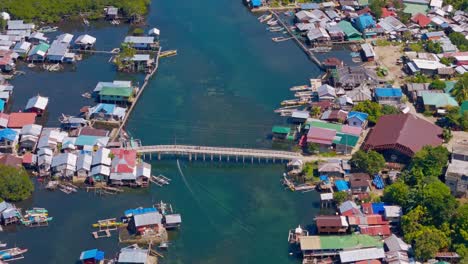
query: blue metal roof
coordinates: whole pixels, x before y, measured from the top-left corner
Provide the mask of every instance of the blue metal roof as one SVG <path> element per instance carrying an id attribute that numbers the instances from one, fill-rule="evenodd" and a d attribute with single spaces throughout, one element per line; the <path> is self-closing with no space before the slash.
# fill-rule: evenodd
<path id="1" fill-rule="evenodd" d="M 335 180 L 335 185 L 338 191 L 345 191 L 349 190 L 349 187 L 347 182 L 343 180 L 337 180 L 336 182 Z"/>
<path id="2" fill-rule="evenodd" d="M 1 99 L 0 100 L 0 112 L 3 112 L 4 110 L 5 105 L 5 101 Z"/>
<path id="3" fill-rule="evenodd" d="M 5 140 L 5 139 L 10 141 L 14 141 L 16 138 L 18 133 L 15 131 L 9 128 L 4 129 L 0 130 L 0 140 Z"/>
<path id="4" fill-rule="evenodd" d="M 366 113 L 355 111 L 350 111 L 348 114 L 348 119 L 353 118 L 357 118 L 363 122 L 367 120 L 368 118 L 368 114 Z"/>
<path id="5" fill-rule="evenodd" d="M 358 17 L 357 17 L 355 22 L 357 27 L 361 32 L 365 29 L 370 28 L 375 28 L 376 26 L 376 24 L 372 16 L 366 13 Z"/>
<path id="6" fill-rule="evenodd" d="M 401 97 L 402 95 L 402 90 L 399 88 L 376 88 L 375 91 L 375 95 L 378 97 Z"/>
<path id="7" fill-rule="evenodd" d="M 385 210 L 384 207 L 384 203 L 372 203 L 372 209 L 374 214 L 383 214 Z"/>
<path id="8" fill-rule="evenodd" d="M 157 212 L 157 209 L 155 208 L 149 207 L 151 208 L 142 208 L 130 209 L 125 211 L 124 214 L 126 217 L 130 217 L 136 215 L 152 212 Z"/>
<path id="9" fill-rule="evenodd" d="M 85 260 L 89 259 L 102 260 L 104 259 L 104 252 L 96 249 L 92 249 L 92 250 L 83 251 L 80 256 L 80 260 Z"/>
<path id="10" fill-rule="evenodd" d="M 251 0 L 252 6 L 253 7 L 260 7 L 262 3 L 261 4 L 261 0 Z"/>

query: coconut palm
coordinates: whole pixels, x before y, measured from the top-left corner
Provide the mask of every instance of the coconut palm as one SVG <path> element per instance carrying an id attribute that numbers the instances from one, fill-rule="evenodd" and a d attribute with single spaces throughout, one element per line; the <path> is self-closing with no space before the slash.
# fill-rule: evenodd
<path id="1" fill-rule="evenodd" d="M 455 85 L 453 91 L 452 89 L 452 94 L 455 98 L 460 104 L 464 101 L 468 100 L 468 73 L 464 73 L 464 75 L 460 79 Z"/>

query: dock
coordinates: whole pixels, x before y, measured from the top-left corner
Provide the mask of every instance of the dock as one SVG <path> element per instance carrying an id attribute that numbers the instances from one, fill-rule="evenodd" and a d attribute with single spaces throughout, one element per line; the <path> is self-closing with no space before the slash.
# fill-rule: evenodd
<path id="1" fill-rule="evenodd" d="M 277 20 L 281 25 L 283 27 L 287 30 L 288 33 L 291 37 L 308 56 L 321 70 L 325 69 L 323 65 L 313 52 L 308 49 L 297 37 L 292 31 L 291 32 L 290 26 L 286 25 L 282 19 L 280 17 L 275 11 L 269 10 L 270 12 Z"/>
<path id="2" fill-rule="evenodd" d="M 139 99 L 143 93 L 148 84 L 150 80 L 154 75 L 157 72 L 159 64 L 159 60 L 161 53 L 161 47 L 159 47 L 155 60 L 155 66 L 153 70 L 145 76 L 144 82 L 140 89 L 139 89 L 138 93 L 134 99 L 134 100 L 127 112 L 118 129 L 116 133 L 111 137 L 111 141 L 115 140 L 121 133 L 123 129 L 128 121 L 129 117 L 133 111 L 138 102 Z"/>

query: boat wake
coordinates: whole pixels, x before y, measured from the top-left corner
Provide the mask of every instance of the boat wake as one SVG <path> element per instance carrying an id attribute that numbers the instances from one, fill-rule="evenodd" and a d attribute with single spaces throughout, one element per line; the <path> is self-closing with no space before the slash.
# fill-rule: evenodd
<path id="1" fill-rule="evenodd" d="M 245 224 L 238 218 L 237 218 L 231 210 L 215 197 L 215 195 L 199 182 L 195 182 L 207 195 L 210 198 L 222 209 L 229 215 L 230 215 L 233 220 L 245 231 L 251 234 L 255 233 L 254 232 L 253 228 Z M 177 160 L 177 164 L 179 171 L 186 186 L 195 198 L 200 208 L 202 208 L 201 203 L 197 198 L 191 186 L 189 186 L 187 181 L 181 169 L 180 165 L 179 160 Z M 210 222 L 212 222 L 211 220 L 210 218 Z"/>

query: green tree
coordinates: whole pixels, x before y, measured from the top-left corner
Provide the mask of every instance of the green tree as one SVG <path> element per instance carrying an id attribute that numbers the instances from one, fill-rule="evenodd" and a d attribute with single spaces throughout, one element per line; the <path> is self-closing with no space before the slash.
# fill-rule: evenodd
<path id="1" fill-rule="evenodd" d="M 5 200 L 10 201 L 20 201 L 30 197 L 34 189 L 34 186 L 27 173 L 24 169 L 19 169 L 9 166 L 0 165 L 0 197 Z"/>
<path id="2" fill-rule="evenodd" d="M 371 0 L 369 6 L 369 7 L 374 15 L 377 19 L 381 17 L 382 15 L 382 8 L 385 7 L 386 3 L 386 1 L 384 0 Z"/>
<path id="3" fill-rule="evenodd" d="M 319 106 L 313 106 L 310 112 L 310 114 L 312 117 L 316 117 L 320 116 L 321 112 L 321 107 Z"/>
<path id="4" fill-rule="evenodd" d="M 467 249 L 465 245 L 468 245 L 468 204 L 464 204 L 458 207 L 453 216 L 451 220 L 452 236 L 453 236 L 452 240 L 455 245 L 455 248 L 457 248 L 457 252 L 460 251 L 459 254 L 465 256 L 463 257 L 468 257 L 467 253 Z"/>
<path id="5" fill-rule="evenodd" d="M 400 113 L 400 110 L 397 108 L 393 106 L 389 105 L 383 105 L 381 111 L 382 115 L 385 115 L 396 114 Z"/>
<path id="6" fill-rule="evenodd" d="M 420 231 L 424 225 L 431 221 L 430 215 L 428 215 L 427 209 L 419 205 L 401 217 L 401 226 L 404 236 L 405 241 L 409 243 L 413 243 L 413 242 L 418 235 Z"/>
<path id="7" fill-rule="evenodd" d="M 423 175 L 427 177 L 438 177 L 442 175 L 443 168 L 447 165 L 449 154 L 448 150 L 445 147 L 441 146 L 434 147 L 430 146 L 426 146 L 415 154 L 410 165 L 412 171 L 415 169 L 419 170 L 420 169 Z"/>
<path id="8" fill-rule="evenodd" d="M 367 101 L 360 102 L 352 108 L 355 111 L 363 112 L 368 114 L 368 121 L 373 124 L 375 124 L 380 116 L 382 115 L 382 107 L 376 102 L 371 101 L 369 100 L 365 100 Z"/>
<path id="9" fill-rule="evenodd" d="M 445 82 L 439 79 L 437 79 L 433 80 L 430 84 L 430 88 L 433 89 L 442 90 L 447 87 L 446 86 Z"/>
<path id="10" fill-rule="evenodd" d="M 455 59 L 454 57 L 442 57 L 440 60 L 441 63 L 447 66 L 449 66 L 454 63 Z"/>
<path id="11" fill-rule="evenodd" d="M 461 51 L 468 51 L 468 41 L 463 33 L 455 32 L 453 32 L 449 34 L 449 38 L 453 44 L 457 46 L 457 48 Z"/>
<path id="12" fill-rule="evenodd" d="M 426 50 L 429 52 L 438 54 L 443 52 L 441 44 L 438 42 L 428 41 L 426 45 Z"/>
<path id="13" fill-rule="evenodd" d="M 468 73 L 464 73 L 462 77 L 458 80 L 454 87 L 454 88 L 451 93 L 460 104 L 464 101 L 468 100 Z"/>
<path id="14" fill-rule="evenodd" d="M 138 36 L 140 36 L 144 34 L 144 30 L 141 28 L 135 28 L 133 31 L 133 35 Z"/>
<path id="15" fill-rule="evenodd" d="M 368 152 L 365 152 L 361 150 L 359 150 L 353 154 L 351 160 L 350 159 L 351 164 L 359 170 L 370 174 L 373 175 L 379 172 L 385 165 L 385 160 L 383 156 L 379 153 L 375 151 L 372 150 Z"/>
<path id="16" fill-rule="evenodd" d="M 449 247 L 450 242 L 449 238 L 440 230 L 432 226 L 424 226 L 420 231 L 414 242 L 415 248 L 415 257 L 420 260 L 426 261 L 426 260 L 434 258 L 436 253 L 441 249 Z"/>
<path id="17" fill-rule="evenodd" d="M 336 203 L 336 204 L 340 205 L 341 204 L 347 200 L 348 200 L 349 195 L 348 193 L 343 191 L 338 191 L 340 192 L 334 192 L 333 194 L 333 198 Z"/>
<path id="18" fill-rule="evenodd" d="M 449 187 L 448 187 L 438 179 L 434 179 L 434 181 L 428 184 L 423 184 L 417 188 L 415 196 L 415 203 L 423 206 L 426 208 L 428 213 L 433 219 L 431 223 L 437 227 L 439 227 L 449 219 L 450 219 L 455 212 L 456 207 L 457 208 L 458 204 L 457 200 L 451 195 Z"/>
<path id="19" fill-rule="evenodd" d="M 410 46 L 411 50 L 416 52 L 420 52 L 424 51 L 424 48 L 422 43 L 420 42 L 416 42 L 418 43 L 411 43 Z"/>
<path id="20" fill-rule="evenodd" d="M 385 202 L 391 204 L 396 204 L 401 206 L 405 209 L 407 208 L 409 200 L 410 200 L 410 193 L 411 191 L 408 185 L 406 185 L 403 181 L 399 180 L 398 180 L 384 189 L 384 193 L 382 199 Z"/>
<path id="21" fill-rule="evenodd" d="M 446 128 L 445 129 L 444 127 L 442 136 L 444 140 L 444 142 L 449 142 L 452 138 L 453 137 L 452 132 L 450 129 Z"/>

